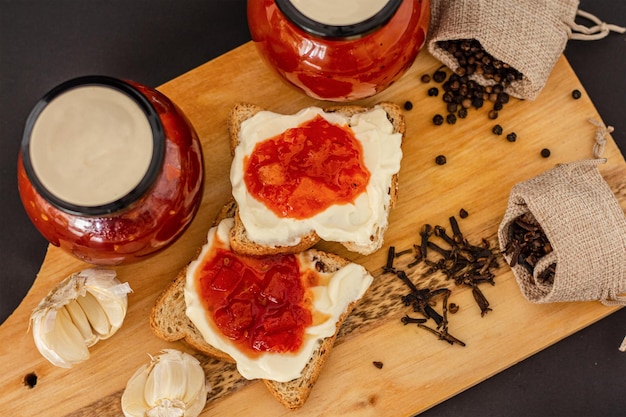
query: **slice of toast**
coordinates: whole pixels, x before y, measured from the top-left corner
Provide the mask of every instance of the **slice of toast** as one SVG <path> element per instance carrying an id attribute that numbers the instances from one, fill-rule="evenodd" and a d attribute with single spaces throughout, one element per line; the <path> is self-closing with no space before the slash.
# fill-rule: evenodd
<path id="1" fill-rule="evenodd" d="M 150 315 L 150 325 L 155 335 L 167 341 L 183 340 L 196 350 L 210 356 L 232 363 L 234 360 L 227 354 L 207 343 L 186 314 L 186 306 L 184 295 L 187 267 L 185 267 L 162 293 L 158 297 Z M 356 305 L 359 300 L 351 302 L 337 322 L 335 332 L 332 336 L 325 338 L 319 342 L 317 348 L 302 372 L 302 377 L 286 382 L 279 382 L 268 380 L 263 381 L 273 396 L 287 408 L 293 410 L 300 408 L 306 401 L 318 378 L 325 362 L 330 354 L 340 327 Z M 347 265 L 350 261 L 334 254 L 311 249 L 318 270 L 326 272 L 334 272 Z M 216 221 L 217 224 L 222 216 L 232 216 L 235 205 L 231 200 L 222 210 Z"/>
<path id="2" fill-rule="evenodd" d="M 230 241 L 231 247 L 237 252 L 253 256 L 281 253 L 297 253 L 312 247 L 321 240 L 314 230 L 300 237 L 299 242 L 292 246 L 270 246 L 257 243 L 250 238 L 238 213 L 235 216 L 235 226 L 231 232 Z M 231 153 L 233 156 L 239 141 L 239 135 L 242 123 L 265 109 L 259 106 L 248 103 L 238 103 L 231 109 L 228 119 L 228 128 L 230 140 Z M 366 246 L 349 241 L 339 242 L 349 250 L 363 254 L 370 254 L 379 249 L 382 245 L 387 225 L 377 227 L 370 237 L 370 243 Z M 401 107 L 391 102 L 382 102 L 374 106 L 384 109 L 393 128 L 393 133 L 400 133 L 404 139 L 406 129 L 405 120 Z M 322 109 L 328 113 L 339 113 L 347 117 L 360 113 L 370 111 L 374 107 L 365 107 L 353 105 L 335 105 Z M 398 174 L 394 174 L 390 184 L 388 192 L 390 197 L 389 202 L 385 207 L 387 216 L 396 203 L 398 192 Z"/>

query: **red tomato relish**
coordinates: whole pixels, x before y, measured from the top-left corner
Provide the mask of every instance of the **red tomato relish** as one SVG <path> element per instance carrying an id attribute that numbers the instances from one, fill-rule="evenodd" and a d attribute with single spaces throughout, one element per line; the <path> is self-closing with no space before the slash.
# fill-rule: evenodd
<path id="1" fill-rule="evenodd" d="M 370 178 L 370 173 L 364 162 L 362 146 L 350 128 L 332 124 L 318 114 L 316 117 L 278 135 L 257 144 L 251 155 L 247 156 L 244 161 L 244 180 L 248 190 L 255 198 L 262 202 L 278 216 L 299 219 L 309 218 L 323 211 L 332 205 L 352 203 L 358 195 L 365 191 Z"/>
<path id="2" fill-rule="evenodd" d="M 298 351 L 302 344 L 306 327 L 310 326 L 313 321 L 311 310 L 311 297 L 307 290 L 309 286 L 317 285 L 317 275 L 313 272 L 303 277 L 300 270 L 298 261 L 294 255 L 277 255 L 257 258 L 240 256 L 225 248 L 216 248 L 208 261 L 204 262 L 195 277 L 200 296 L 212 319 L 212 323 L 225 336 L 235 342 L 242 351 L 251 356 L 264 352 L 285 353 Z"/>

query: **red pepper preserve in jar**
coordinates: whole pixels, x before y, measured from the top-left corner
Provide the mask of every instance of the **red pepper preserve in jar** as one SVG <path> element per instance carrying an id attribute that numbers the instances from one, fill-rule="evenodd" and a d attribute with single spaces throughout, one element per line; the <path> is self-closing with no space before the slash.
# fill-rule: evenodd
<path id="1" fill-rule="evenodd" d="M 84 261 L 99 265 L 118 265 L 138 261 L 163 249 L 175 241 L 190 224 L 200 204 L 204 176 L 201 146 L 193 127 L 178 107 L 160 92 L 138 83 L 102 76 L 85 76 L 68 81 L 53 89 L 38 102 L 27 120 L 18 161 L 18 187 L 24 208 L 36 228 L 50 243 L 63 249 Z"/>
<path id="2" fill-rule="evenodd" d="M 254 42 L 261 56 L 285 80 L 311 97 L 323 100 L 343 102 L 356 100 L 372 96 L 384 90 L 403 75 L 413 63 L 419 51 L 424 45 L 430 18 L 430 2 L 426 0 L 248 0 L 247 7 L 249 28 Z"/>

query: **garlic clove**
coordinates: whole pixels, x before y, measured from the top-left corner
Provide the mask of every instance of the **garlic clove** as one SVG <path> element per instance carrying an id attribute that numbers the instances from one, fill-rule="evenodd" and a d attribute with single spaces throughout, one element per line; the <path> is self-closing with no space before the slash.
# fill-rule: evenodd
<path id="1" fill-rule="evenodd" d="M 206 403 L 206 397 L 208 389 L 204 372 L 198 360 L 189 354 L 172 349 L 165 349 L 158 357 L 152 357 L 151 363 L 138 369 L 128 382 L 121 399 L 123 412 L 126 417 L 195 417 L 199 415 Z"/>
<path id="2" fill-rule="evenodd" d="M 144 389 L 148 376 L 147 365 L 142 365 L 133 375 L 129 380 L 121 399 L 121 403 L 124 415 L 127 417 L 140 416 L 144 416 L 146 411 L 151 407 L 145 402 Z"/>
<path id="3" fill-rule="evenodd" d="M 103 308 L 97 299 L 88 291 L 84 296 L 77 297 L 76 301 L 87 317 L 91 326 L 96 334 L 101 338 L 105 337 L 109 334 L 111 327 Z"/>
<path id="4" fill-rule="evenodd" d="M 125 317 L 127 309 L 127 297 L 120 297 L 117 293 L 119 289 L 111 287 L 106 288 L 90 285 L 87 289 L 88 293 L 95 297 L 103 310 L 109 325 L 109 336 L 115 333 L 121 326 Z M 120 285 L 124 290 L 129 289 L 128 284 Z M 101 339 L 108 337 L 108 336 L 101 335 Z"/>
<path id="5" fill-rule="evenodd" d="M 58 310 L 48 310 L 39 315 L 35 319 L 34 328 L 40 320 L 44 320 L 48 323 L 53 323 L 52 327 L 48 326 L 47 331 L 43 331 L 34 339 L 37 347 L 43 356 L 53 364 L 60 367 L 69 368 L 72 364 L 80 362 L 86 359 L 89 355 L 87 348 L 84 343 L 83 338 L 79 330 L 74 326 L 66 309 L 63 307 Z"/>
<path id="6" fill-rule="evenodd" d="M 97 342 L 98 338 L 94 333 L 87 317 L 85 313 L 78 303 L 70 302 L 63 307 L 67 310 L 72 321 L 75 327 L 78 329 L 82 336 L 86 346 L 89 347 Z"/>
<path id="7" fill-rule="evenodd" d="M 86 360 L 89 356 L 88 348 L 100 340 L 112 336 L 121 326 L 127 310 L 127 294 L 132 291 L 127 283 L 122 284 L 117 280 L 115 271 L 102 269 L 90 268 L 71 275 L 54 287 L 32 312 L 30 322 L 36 347 L 44 357 L 56 366 L 68 368 L 75 364 Z"/>

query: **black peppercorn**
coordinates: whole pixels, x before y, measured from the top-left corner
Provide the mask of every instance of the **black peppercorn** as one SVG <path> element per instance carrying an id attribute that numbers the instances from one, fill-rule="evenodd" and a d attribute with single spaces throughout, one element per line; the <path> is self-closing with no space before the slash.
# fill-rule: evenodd
<path id="1" fill-rule="evenodd" d="M 515 132 L 510 132 L 512 133 L 507 134 L 506 139 L 510 142 L 515 142 L 517 138 L 517 136 Z"/>
<path id="2" fill-rule="evenodd" d="M 445 156 L 443 155 L 438 155 L 435 159 L 436 164 L 438 165 L 442 165 L 446 164 L 447 160 Z"/>
<path id="3" fill-rule="evenodd" d="M 435 125 L 439 125 L 443 124 L 444 120 L 443 116 L 439 114 L 436 114 L 433 118 L 432 120 Z"/>
<path id="4" fill-rule="evenodd" d="M 494 103 L 493 110 L 498 111 L 502 110 L 503 106 L 503 104 L 499 102 L 495 102 L 497 103 Z"/>
<path id="5" fill-rule="evenodd" d="M 503 129 L 501 125 L 497 124 L 493 127 L 492 132 L 497 135 L 502 135 L 503 131 Z"/>
<path id="6" fill-rule="evenodd" d="M 404 104 L 404 109 L 407 110 L 411 110 L 413 107 L 413 103 L 410 101 L 406 101 Z"/>
<path id="7" fill-rule="evenodd" d="M 497 119 L 498 115 L 498 112 L 494 110 L 492 110 L 488 113 L 488 117 L 491 119 Z"/>
<path id="8" fill-rule="evenodd" d="M 429 74 L 425 74 L 421 76 L 421 81 L 424 83 L 429 83 L 431 80 L 431 78 Z"/>
<path id="9" fill-rule="evenodd" d="M 550 156 L 551 152 L 549 149 L 545 148 L 541 150 L 541 156 L 544 158 L 548 158 Z"/>
<path id="10" fill-rule="evenodd" d="M 461 218 L 467 218 L 469 214 L 468 213 L 465 209 L 461 208 L 459 212 L 460 219 Z"/>
<path id="11" fill-rule="evenodd" d="M 448 103 L 446 107 L 448 112 L 451 113 L 453 113 L 457 111 L 457 109 L 458 105 L 456 103 L 452 102 L 450 103 Z"/>
<path id="12" fill-rule="evenodd" d="M 482 98 L 474 98 L 472 101 L 472 106 L 478 109 L 482 107 L 484 102 Z"/>
<path id="13" fill-rule="evenodd" d="M 468 112 L 466 108 L 462 108 L 458 110 L 457 116 L 462 119 L 467 118 Z"/>
<path id="14" fill-rule="evenodd" d="M 580 90 L 576 89 L 572 91 L 572 97 L 575 99 L 580 99 L 582 96 L 582 94 Z"/>
<path id="15" fill-rule="evenodd" d="M 446 77 L 446 75 L 445 71 L 439 69 L 434 72 L 432 79 L 436 82 L 440 83 L 444 81 Z"/>
<path id="16" fill-rule="evenodd" d="M 455 124 L 457 120 L 456 116 L 452 113 L 449 113 L 446 117 L 446 122 L 449 124 Z"/>
<path id="17" fill-rule="evenodd" d="M 433 87 L 428 90 L 428 96 L 429 96 L 433 97 L 438 96 L 439 92 L 438 88 L 434 87 Z"/>

